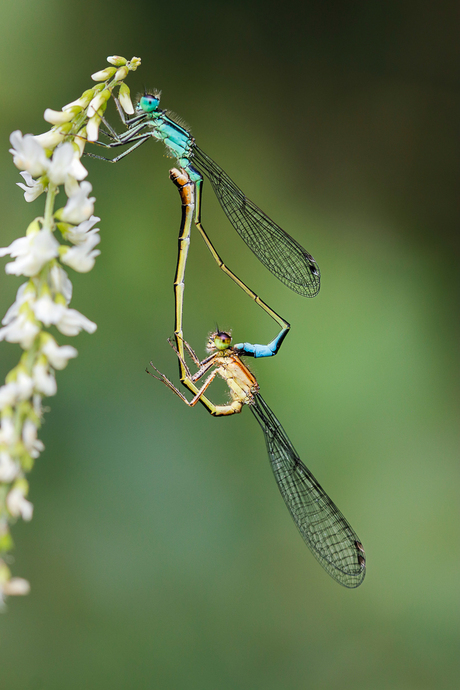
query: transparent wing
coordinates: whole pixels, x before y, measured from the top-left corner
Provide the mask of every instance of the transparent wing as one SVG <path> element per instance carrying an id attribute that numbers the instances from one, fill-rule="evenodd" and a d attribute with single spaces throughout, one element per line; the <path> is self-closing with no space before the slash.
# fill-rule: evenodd
<path id="1" fill-rule="evenodd" d="M 208 178 L 223 209 L 235 229 L 261 262 L 282 282 L 298 294 L 309 297 L 314 297 L 320 289 L 320 271 L 314 259 L 302 246 L 275 223 L 244 194 L 221 168 L 194 143 L 192 149 L 193 156 L 192 161 Z"/>
<path id="2" fill-rule="evenodd" d="M 256 394 L 250 408 L 263 430 L 274 475 L 283 498 L 305 542 L 325 570 L 338 582 L 348 588 L 354 588 L 360 585 L 364 578 L 366 565 L 364 550 L 358 537 L 345 518 L 302 462 L 278 420 L 260 395 Z"/>

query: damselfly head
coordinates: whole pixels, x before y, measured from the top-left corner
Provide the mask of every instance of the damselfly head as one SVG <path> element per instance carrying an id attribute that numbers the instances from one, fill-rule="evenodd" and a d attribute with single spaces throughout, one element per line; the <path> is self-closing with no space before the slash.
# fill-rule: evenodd
<path id="1" fill-rule="evenodd" d="M 208 351 L 215 351 L 213 350 L 223 351 L 227 349 L 231 346 L 231 333 L 223 331 L 217 330 L 209 335 L 208 346 Z"/>
<path id="2" fill-rule="evenodd" d="M 139 112 L 151 113 L 157 110 L 160 101 L 161 91 L 154 90 L 151 94 L 146 92 L 138 97 L 136 108 Z"/>

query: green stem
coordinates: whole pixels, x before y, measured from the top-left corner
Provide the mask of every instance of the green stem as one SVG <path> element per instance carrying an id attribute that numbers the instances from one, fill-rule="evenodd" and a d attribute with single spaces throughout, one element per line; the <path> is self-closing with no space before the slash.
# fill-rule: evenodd
<path id="1" fill-rule="evenodd" d="M 58 188 L 56 185 L 49 183 L 48 190 L 45 207 L 44 220 L 44 225 L 48 228 L 53 231 L 54 229 L 54 221 L 53 217 L 55 196 L 56 196 Z"/>

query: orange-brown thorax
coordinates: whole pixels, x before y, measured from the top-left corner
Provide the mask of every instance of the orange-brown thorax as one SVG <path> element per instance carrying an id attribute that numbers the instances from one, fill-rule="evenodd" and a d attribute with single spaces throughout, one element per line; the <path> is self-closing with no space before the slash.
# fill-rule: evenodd
<path id="1" fill-rule="evenodd" d="M 217 368 L 217 373 L 225 380 L 229 387 L 233 399 L 243 401 L 247 399 L 251 399 L 253 395 L 259 391 L 259 386 L 255 378 L 237 355 L 232 353 L 231 347 L 215 358 L 214 363 Z"/>

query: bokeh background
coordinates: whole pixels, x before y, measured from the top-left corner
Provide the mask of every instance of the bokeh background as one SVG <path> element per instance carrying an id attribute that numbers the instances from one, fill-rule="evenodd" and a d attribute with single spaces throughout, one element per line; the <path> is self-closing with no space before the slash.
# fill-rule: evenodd
<path id="1" fill-rule="evenodd" d="M 416 690 L 454 688 L 458 679 L 458 405 L 457 300 L 459 201 L 460 44 L 458 3 L 410 1 L 199 2 L 67 2 L 16 0 L 0 7 L 2 246 L 9 244 L 42 209 L 42 198 L 27 206 L 14 182 L 21 181 L 7 151 L 10 131 L 45 132 L 44 108 L 59 109 L 91 85 L 90 74 L 104 67 L 107 54 L 140 55 L 143 66 L 127 80 L 134 92 L 153 86 L 163 90 L 162 104 L 187 119 L 200 146 L 221 164 L 247 194 L 313 254 L 322 268 L 322 290 L 315 300 L 306 300 L 291 293 L 259 264 L 229 225 L 210 188 L 205 189 L 203 220 L 224 260 L 293 326 L 278 358 L 252 364 L 263 392 L 304 460 L 356 529 L 367 549 L 368 576 L 359 590 L 344 590 L 327 576 L 304 546 L 279 495 L 268 464 L 262 434 L 249 411 L 230 419 L 212 419 L 200 405 L 192 411 L 143 371 L 149 359 L 173 378 L 178 364 L 165 339 L 173 333 L 173 281 L 180 214 L 178 194 L 167 177 L 171 163 L 161 145 L 149 143 L 116 166 L 86 159 L 101 221 L 102 254 L 90 275 L 73 274 L 74 307 L 99 324 L 96 334 L 71 339 L 80 355 L 58 374 L 58 395 L 50 400 L 42 437 L 47 447 L 30 476 L 35 519 L 15 526 L 15 573 L 32 581 L 31 596 L 12 600 L 0 621 L 0 685 L 3 690 L 145 689 L 230 690 L 331 689 Z M 185 334 L 200 355 L 213 324 L 232 329 L 236 340 L 268 342 L 277 327 L 218 271 L 197 235 L 192 240 L 186 287 Z M 1 272 L 1 314 L 12 303 L 20 281 Z M 18 361 L 19 348 L 2 343 L 1 377 Z"/>

